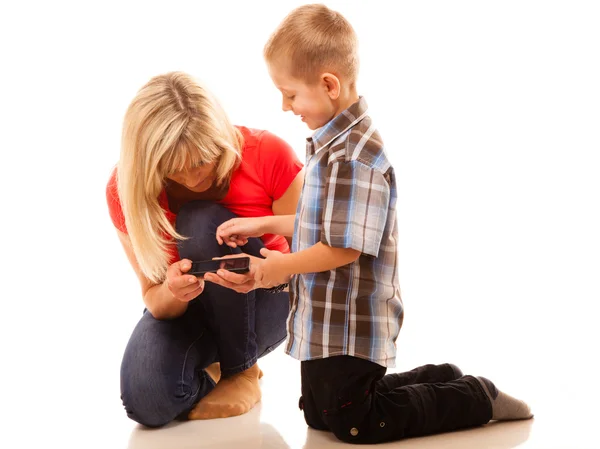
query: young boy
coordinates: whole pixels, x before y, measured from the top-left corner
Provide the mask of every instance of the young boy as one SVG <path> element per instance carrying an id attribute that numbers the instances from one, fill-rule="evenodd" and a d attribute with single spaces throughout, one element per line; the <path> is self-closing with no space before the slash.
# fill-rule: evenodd
<path id="1" fill-rule="evenodd" d="M 322 5 L 307 5 L 290 12 L 265 45 L 265 57 L 272 80 L 283 95 L 283 110 L 299 115 L 314 133 L 307 141 L 307 153 L 305 183 L 296 216 L 276 216 L 257 219 L 235 219 L 222 225 L 217 232 L 217 239 L 230 245 L 243 244 L 247 237 L 269 233 L 293 236 L 293 252 L 289 255 L 263 249 L 265 260 L 253 266 L 256 283 L 263 286 L 278 286 L 290 282 L 292 304 L 288 324 L 287 353 L 301 361 L 302 393 L 300 407 L 310 428 L 332 431 L 340 440 L 355 443 L 375 443 L 454 430 L 483 424 L 493 419 L 526 419 L 532 416 L 527 404 L 498 391 L 492 382 L 482 377 L 464 376 L 455 364 L 427 365 L 406 373 L 386 375 L 386 368 L 395 366 L 396 340 L 402 324 L 403 310 L 397 273 L 396 180 L 381 138 L 368 115 L 367 102 L 357 94 L 356 81 L 358 69 L 357 40 L 352 27 L 341 15 Z"/>

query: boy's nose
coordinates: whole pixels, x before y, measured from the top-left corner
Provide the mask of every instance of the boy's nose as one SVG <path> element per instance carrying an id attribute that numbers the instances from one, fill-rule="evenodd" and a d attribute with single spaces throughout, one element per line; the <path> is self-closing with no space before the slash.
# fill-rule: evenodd
<path id="1" fill-rule="evenodd" d="M 291 108 L 288 102 L 284 99 L 282 102 L 282 109 L 284 112 L 291 111 Z"/>

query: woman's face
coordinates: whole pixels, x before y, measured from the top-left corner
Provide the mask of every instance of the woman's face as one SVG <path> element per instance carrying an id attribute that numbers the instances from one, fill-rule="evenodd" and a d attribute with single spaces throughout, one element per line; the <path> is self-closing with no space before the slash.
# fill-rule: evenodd
<path id="1" fill-rule="evenodd" d="M 212 163 L 198 166 L 175 172 L 169 176 L 167 178 L 185 187 L 189 190 L 198 193 L 206 192 L 213 184 L 216 178 L 215 163 Z"/>

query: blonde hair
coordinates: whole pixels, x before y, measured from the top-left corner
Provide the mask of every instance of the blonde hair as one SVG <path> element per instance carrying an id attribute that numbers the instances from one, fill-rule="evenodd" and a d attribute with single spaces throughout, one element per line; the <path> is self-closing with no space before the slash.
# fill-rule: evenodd
<path id="1" fill-rule="evenodd" d="M 351 85 L 355 84 L 359 69 L 358 46 L 358 41 L 354 30 L 348 21 L 339 13 L 321 4 L 312 4 L 299 7 L 287 15 L 268 40 L 264 48 L 264 58 L 270 64 L 284 64 L 290 71 L 292 76 L 310 83 L 315 81 L 324 71 L 329 71 L 338 76 L 343 76 Z"/>
<path id="2" fill-rule="evenodd" d="M 195 165 L 216 162 L 216 184 L 225 182 L 240 162 L 243 138 L 239 130 L 232 125 L 216 99 L 193 78 L 183 72 L 171 72 L 153 78 L 140 89 L 128 108 L 124 118 L 121 152 L 117 170 L 118 189 L 127 231 L 138 263 L 142 271 L 152 282 L 159 283 L 163 281 L 169 264 L 169 250 L 175 241 L 186 238 L 176 232 L 159 203 L 159 197 L 165 185 L 165 178 L 175 172 Z"/>

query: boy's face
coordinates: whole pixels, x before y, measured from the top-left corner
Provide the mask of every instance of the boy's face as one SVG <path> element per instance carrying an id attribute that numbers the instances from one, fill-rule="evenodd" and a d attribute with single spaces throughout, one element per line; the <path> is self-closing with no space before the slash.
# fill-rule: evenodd
<path id="1" fill-rule="evenodd" d="M 328 92 L 327 83 L 320 79 L 312 85 L 289 75 L 286 70 L 281 70 L 279 67 L 269 64 L 269 73 L 275 85 L 282 94 L 282 109 L 285 111 L 291 111 L 296 115 L 301 116 L 302 121 L 306 123 L 311 130 L 317 129 L 323 126 L 336 116 L 336 108 Z"/>

